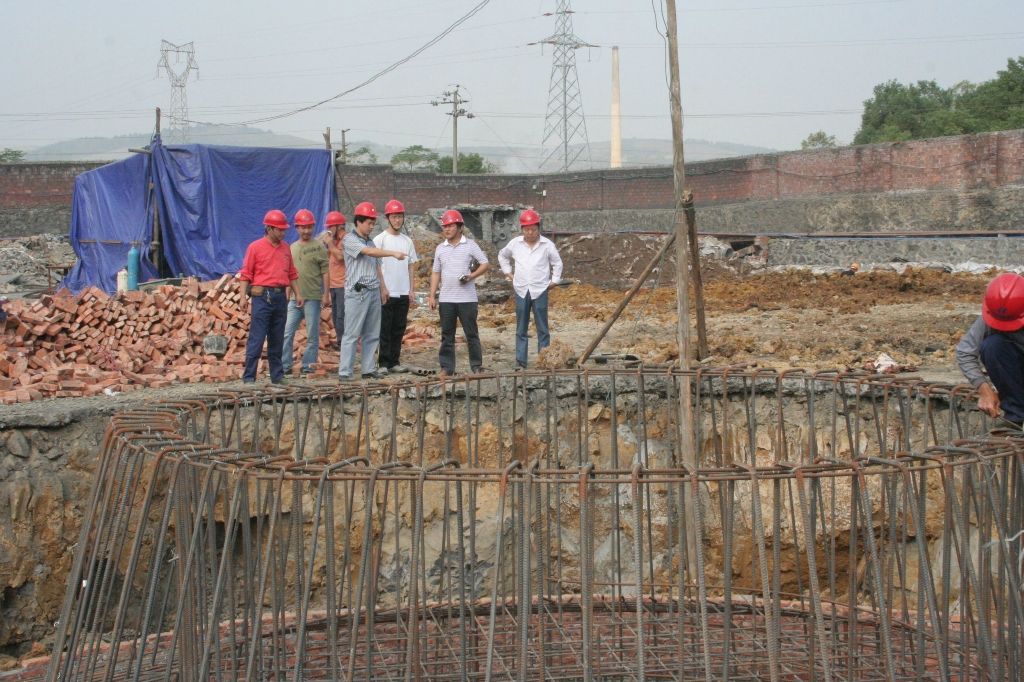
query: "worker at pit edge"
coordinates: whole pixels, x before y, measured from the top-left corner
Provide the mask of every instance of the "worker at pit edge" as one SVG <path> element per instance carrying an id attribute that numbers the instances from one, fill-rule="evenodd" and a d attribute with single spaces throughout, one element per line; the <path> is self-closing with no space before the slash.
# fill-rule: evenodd
<path id="1" fill-rule="evenodd" d="M 548 291 L 560 283 L 563 264 L 557 249 L 551 240 L 540 235 L 541 217 L 535 210 L 527 209 L 520 214 L 522 235 L 514 238 L 498 253 L 499 265 L 506 278 L 513 283 L 516 314 L 516 366 L 521 369 L 527 369 L 529 317 L 532 309 L 537 337 L 537 353 L 550 345 L 550 335 L 548 321 Z"/>
<path id="2" fill-rule="evenodd" d="M 300 324 L 306 322 L 307 340 L 301 361 L 301 375 L 311 374 L 318 361 L 321 309 L 330 304 L 329 279 L 328 275 L 329 259 L 327 247 L 323 242 L 312 238 L 316 223 L 315 215 L 307 209 L 300 209 L 295 215 L 293 221 L 300 238 L 291 245 L 292 260 L 299 276 L 296 285 L 303 297 L 303 305 L 294 300 L 289 302 L 286 320 L 282 358 L 283 371 L 286 376 L 291 374 L 294 360 L 294 338 Z"/>
<path id="3" fill-rule="evenodd" d="M 266 342 L 270 377 L 272 382 L 278 384 L 285 382 L 281 360 L 289 289 L 298 306 L 303 304 L 302 297 L 295 284 L 298 275 L 292 260 L 290 247 L 282 240 L 289 223 L 285 215 L 281 210 L 272 209 L 263 217 L 265 236 L 248 245 L 238 277 L 244 284 L 244 292 L 251 300 L 251 318 L 242 380 L 246 383 L 255 383 L 261 353 Z"/>
<path id="4" fill-rule="evenodd" d="M 978 391 L 978 408 L 987 414 L 1019 429 L 1024 421 L 1024 277 L 1013 273 L 1003 273 L 989 283 L 983 301 L 981 314 L 964 335 L 956 347 L 956 360 L 965 377 Z"/>
<path id="5" fill-rule="evenodd" d="M 415 274 L 414 265 L 419 259 L 414 243 L 409 236 L 401 232 L 405 219 L 405 206 L 396 199 L 390 199 L 385 206 L 384 213 L 387 223 L 384 230 L 373 239 L 374 244 L 380 249 L 404 252 L 407 256 L 405 263 L 394 259 L 384 259 L 381 263 L 381 272 L 388 297 L 382 306 L 378 360 L 380 370 L 390 373 L 403 373 L 409 371 L 400 361 L 402 343 L 407 327 L 409 309 L 414 307 Z"/>

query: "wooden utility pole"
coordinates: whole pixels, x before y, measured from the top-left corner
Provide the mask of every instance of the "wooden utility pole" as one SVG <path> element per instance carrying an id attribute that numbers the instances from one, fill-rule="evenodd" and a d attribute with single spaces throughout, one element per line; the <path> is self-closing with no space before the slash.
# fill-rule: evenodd
<path id="1" fill-rule="evenodd" d="M 694 291 L 694 302 L 695 308 L 698 345 L 697 352 L 697 359 L 705 359 L 709 354 L 707 340 L 702 275 L 699 254 L 699 244 L 695 221 L 695 208 L 692 190 L 686 190 L 684 194 L 684 208 L 690 245 L 690 253 L 692 257 L 691 270 L 691 279 Z"/>
<path id="2" fill-rule="evenodd" d="M 685 371 L 680 379 L 679 401 L 677 415 L 679 439 L 679 462 L 692 470 L 698 463 L 692 399 L 692 379 L 689 372 L 694 362 L 690 336 L 689 305 L 689 268 L 691 256 L 685 213 L 685 197 L 684 192 L 685 178 L 679 57 L 678 52 L 677 25 L 675 0 L 665 0 L 670 79 L 670 102 L 673 142 L 675 244 L 677 265 L 677 329 L 680 368 Z M 694 500 L 692 496 L 687 499 L 685 510 L 687 535 L 689 543 L 697 543 L 697 538 Z M 697 567 L 692 553 L 687 564 L 690 575 L 695 575 Z"/>

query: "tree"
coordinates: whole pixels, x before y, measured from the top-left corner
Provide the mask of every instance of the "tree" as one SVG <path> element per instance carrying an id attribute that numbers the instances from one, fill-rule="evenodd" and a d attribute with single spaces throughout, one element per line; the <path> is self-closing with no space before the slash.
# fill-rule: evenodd
<path id="1" fill-rule="evenodd" d="M 1024 57 L 1008 60 L 1007 68 L 998 72 L 994 79 L 978 84 L 962 81 L 945 90 L 934 81 L 922 81 L 907 85 L 891 81 L 875 86 L 873 97 L 864 102 L 861 126 L 853 140 L 855 144 L 895 141 L 1013 129 L 1024 127 Z"/>
<path id="2" fill-rule="evenodd" d="M 347 162 L 354 164 L 376 164 L 378 161 L 378 157 L 370 150 L 368 146 L 362 146 L 347 154 Z"/>
<path id="3" fill-rule="evenodd" d="M 24 160 L 24 151 L 8 148 L 4 148 L 0 153 L 0 163 L 6 163 L 19 162 Z"/>
<path id="4" fill-rule="evenodd" d="M 822 130 L 819 130 L 808 135 L 801 143 L 801 149 L 831 149 L 837 147 L 837 142 L 834 135 L 829 135 Z"/>
<path id="5" fill-rule="evenodd" d="M 470 154 L 459 153 L 459 159 L 458 170 L 460 174 L 483 174 L 496 172 L 498 169 L 497 165 L 488 161 L 478 153 L 468 153 Z M 438 172 L 448 174 L 452 173 L 453 167 L 452 156 L 447 155 L 442 157 L 438 161 Z"/>
<path id="6" fill-rule="evenodd" d="M 392 157 L 390 161 L 396 171 L 408 172 L 415 171 L 436 172 L 438 167 L 438 154 L 432 150 L 419 145 L 413 145 L 403 149 Z"/>
<path id="7" fill-rule="evenodd" d="M 865 102 L 861 126 L 854 138 L 854 144 L 865 144 L 927 137 L 925 122 L 928 116 L 934 112 L 952 109 L 953 99 L 952 93 L 942 88 L 934 81 L 919 81 L 915 84 L 905 85 L 892 80 L 875 86 L 873 97 Z"/>

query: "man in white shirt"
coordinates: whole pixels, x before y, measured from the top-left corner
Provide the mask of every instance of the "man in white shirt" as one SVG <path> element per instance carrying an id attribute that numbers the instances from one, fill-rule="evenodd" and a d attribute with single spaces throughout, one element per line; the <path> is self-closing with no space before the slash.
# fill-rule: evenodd
<path id="1" fill-rule="evenodd" d="M 380 249 L 406 253 L 406 263 L 392 258 L 382 260 L 381 269 L 385 286 L 389 294 L 387 301 L 382 305 L 378 366 L 390 373 L 404 373 L 409 369 L 400 363 L 402 341 L 407 327 L 408 311 L 413 306 L 414 284 L 414 265 L 419 259 L 412 239 L 401 232 L 405 217 L 404 205 L 395 198 L 386 203 L 384 212 L 387 222 L 386 229 L 374 238 L 374 244 Z"/>
<path id="2" fill-rule="evenodd" d="M 558 284 L 561 279 L 563 264 L 556 247 L 549 239 L 540 235 L 540 215 L 535 211 L 527 208 L 520 216 L 522 235 L 511 240 L 498 254 L 499 264 L 507 279 L 512 281 L 515 292 L 517 322 L 516 331 L 516 366 L 525 370 L 527 366 L 529 316 L 532 308 L 538 340 L 538 352 L 551 344 L 548 322 L 548 290 Z"/>

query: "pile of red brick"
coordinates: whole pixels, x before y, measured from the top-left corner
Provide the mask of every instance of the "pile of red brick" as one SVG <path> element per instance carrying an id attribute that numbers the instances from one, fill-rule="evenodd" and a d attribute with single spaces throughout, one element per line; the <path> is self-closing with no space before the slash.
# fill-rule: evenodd
<path id="1" fill-rule="evenodd" d="M 14 301 L 4 304 L 8 319 L 0 327 L 0 403 L 8 404 L 48 397 L 92 396 L 108 391 L 129 391 L 139 388 L 238 379 L 241 375 L 249 322 L 249 307 L 240 286 L 227 274 L 219 280 L 204 282 L 189 279 L 181 286 L 161 286 L 149 291 L 132 291 L 112 296 L 92 287 L 75 296 L 64 290 L 33 302 Z M 321 367 L 337 366 L 337 354 L 329 310 L 324 309 L 321 327 Z M 212 333 L 227 337 L 227 351 L 222 357 L 204 353 L 203 340 Z M 303 348 L 305 341 L 305 325 L 296 334 L 296 347 Z"/>

